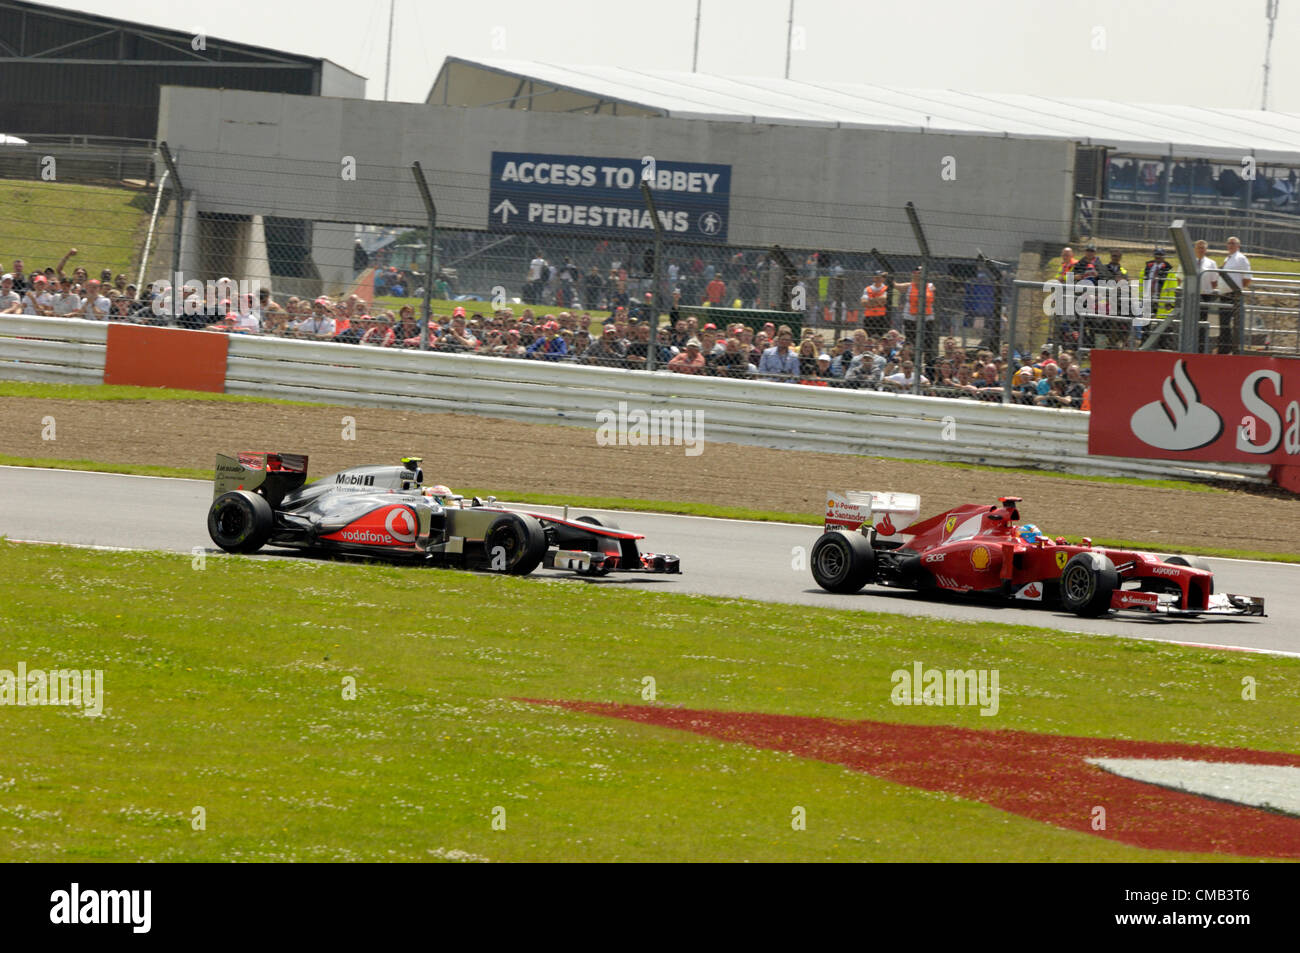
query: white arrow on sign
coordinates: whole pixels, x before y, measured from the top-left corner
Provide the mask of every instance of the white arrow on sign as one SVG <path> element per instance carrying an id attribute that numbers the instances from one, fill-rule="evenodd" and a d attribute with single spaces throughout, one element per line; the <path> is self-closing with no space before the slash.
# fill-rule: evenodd
<path id="1" fill-rule="evenodd" d="M 494 214 L 501 213 L 501 220 L 503 224 L 507 223 L 509 214 L 518 214 L 518 210 L 508 199 L 504 199 L 497 207 L 492 210 Z"/>

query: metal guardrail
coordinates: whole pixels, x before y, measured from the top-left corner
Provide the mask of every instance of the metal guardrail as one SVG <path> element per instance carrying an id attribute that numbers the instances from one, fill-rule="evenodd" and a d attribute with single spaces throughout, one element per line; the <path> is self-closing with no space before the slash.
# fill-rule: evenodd
<path id="1" fill-rule="evenodd" d="M 1224 473 L 1263 483 L 1268 468 L 1256 465 L 1212 465 L 1212 470 L 1165 461 L 1091 457 L 1087 449 L 1089 414 L 1073 411 L 852 390 L 452 354 L 374 349 L 351 345 L 231 335 L 227 363 L 227 393 L 295 398 L 314 402 L 462 413 L 597 428 L 599 411 L 617 411 L 620 403 L 648 411 L 701 411 L 706 438 L 768 447 L 1063 470 L 1076 473 L 1149 477 L 1202 477 Z M 102 374 L 108 325 L 75 319 L 0 317 L 0 378 L 22 380 L 89 381 Z"/>
<path id="2" fill-rule="evenodd" d="M 1286 215 L 1230 207 L 1136 202 L 1111 199 L 1087 199 L 1076 211 L 1075 238 L 1102 236 L 1108 240 L 1123 240 L 1155 244 L 1168 244 L 1170 220 L 1183 219 L 1196 238 L 1205 238 L 1213 247 L 1221 248 L 1229 236 L 1239 236 L 1247 253 L 1286 258 L 1300 257 L 1300 215 Z"/>
<path id="3" fill-rule="evenodd" d="M 13 133 L 27 140 L 27 145 L 0 145 L 0 178 L 42 180 L 48 177 L 47 156 L 55 160 L 54 170 L 58 182 L 134 184 L 144 187 L 154 180 L 161 167 L 157 159 L 155 144 L 150 140 L 63 136 L 23 136 Z"/>

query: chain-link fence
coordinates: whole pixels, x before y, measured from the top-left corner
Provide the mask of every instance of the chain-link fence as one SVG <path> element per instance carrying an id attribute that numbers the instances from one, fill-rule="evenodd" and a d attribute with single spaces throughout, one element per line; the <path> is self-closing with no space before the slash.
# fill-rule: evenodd
<path id="1" fill-rule="evenodd" d="M 938 216 L 932 232 L 970 242 L 972 257 L 922 257 L 915 247 L 839 251 L 794 244 L 761 247 L 664 241 L 656 263 L 652 238 L 489 231 L 454 224 L 434 229 L 349 223 L 352 206 L 303 187 L 303 195 L 258 215 L 213 210 L 189 191 L 180 203 L 167 164 L 157 160 L 153 177 L 124 189 L 41 179 L 38 169 L 0 182 L 11 191 L 0 217 L 0 253 L 20 260 L 12 286 L 20 313 L 85 317 L 363 345 L 682 373 L 1085 408 L 1088 352 L 1094 347 L 1175 347 L 1182 282 L 1177 276 L 1150 288 L 1141 280 L 1098 289 L 1055 305 L 1033 262 L 994 262 L 975 254 L 979 225 L 956 215 Z M 1241 317 L 1235 349 L 1297 350 L 1296 316 L 1300 275 L 1262 275 L 1241 298 L 1206 301 L 1206 348 L 1217 342 L 1216 328 L 1230 304 Z M 897 210 L 839 205 L 832 210 L 882 228 Z M 790 209 L 791 235 L 807 237 L 814 221 L 833 211 Z M 435 198 L 469 188 L 434 178 Z M 257 172 L 231 169 L 257 188 Z M 431 300 L 427 322 L 422 301 L 427 290 Z"/>

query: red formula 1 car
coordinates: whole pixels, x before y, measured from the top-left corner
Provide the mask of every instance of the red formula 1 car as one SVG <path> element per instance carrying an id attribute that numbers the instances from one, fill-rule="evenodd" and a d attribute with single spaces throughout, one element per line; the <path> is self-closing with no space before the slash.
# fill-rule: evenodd
<path id="1" fill-rule="evenodd" d="M 1213 573 L 1202 559 L 1183 556 L 1158 557 L 1149 553 L 1094 547 L 1086 537 L 1081 545 L 1067 544 L 1063 538 L 1049 539 L 1030 524 L 1019 524 L 1018 497 L 1002 497 L 997 505 L 964 504 L 918 522 L 920 499 L 914 494 L 851 492 L 829 494 L 824 532 L 810 553 L 813 577 L 823 589 L 838 593 L 856 592 L 869 583 L 904 588 L 999 596 L 1012 601 L 1055 605 L 1083 616 L 1100 616 L 1112 610 L 1134 610 L 1178 616 L 1213 615 L 1264 616 L 1263 598 L 1214 593 Z"/>

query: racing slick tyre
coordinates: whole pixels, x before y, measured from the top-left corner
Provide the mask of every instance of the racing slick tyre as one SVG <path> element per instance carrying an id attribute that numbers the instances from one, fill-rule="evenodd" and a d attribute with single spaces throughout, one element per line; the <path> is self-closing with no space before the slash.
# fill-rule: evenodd
<path id="1" fill-rule="evenodd" d="M 869 541 L 859 533 L 825 532 L 814 544 L 810 556 L 813 579 L 825 590 L 836 593 L 855 593 L 874 580 L 876 574 L 875 555 Z"/>
<path id="2" fill-rule="evenodd" d="M 1204 559 L 1195 556 L 1171 555 L 1164 559 L 1165 562 L 1172 565 L 1182 565 L 1190 568 L 1199 570 L 1212 571 L 1211 567 Z M 1214 590 L 1213 583 L 1213 578 L 1210 582 L 1209 594 L 1213 594 Z"/>
<path id="3" fill-rule="evenodd" d="M 577 517 L 576 522 L 583 522 L 607 529 L 618 530 L 621 528 L 615 523 L 607 519 L 599 519 L 595 517 L 587 515 Z"/>
<path id="4" fill-rule="evenodd" d="M 259 494 L 249 491 L 237 490 L 223 494 L 214 501 L 209 511 L 207 523 L 210 536 L 214 543 L 227 552 L 246 554 L 256 553 L 268 540 L 274 527 L 274 515 L 269 502 Z"/>
<path id="5" fill-rule="evenodd" d="M 484 539 L 484 546 L 487 568 L 492 571 L 521 575 L 528 575 L 540 564 L 546 553 L 548 546 L 544 530 L 535 519 L 521 514 L 508 513 L 500 515 L 491 525 Z"/>
<path id="6" fill-rule="evenodd" d="M 1060 596 L 1064 609 L 1085 617 L 1094 617 L 1102 615 L 1109 611 L 1112 593 L 1119 588 L 1120 582 L 1118 573 L 1107 556 L 1092 552 L 1082 552 L 1072 557 L 1066 565 L 1060 578 Z"/>

